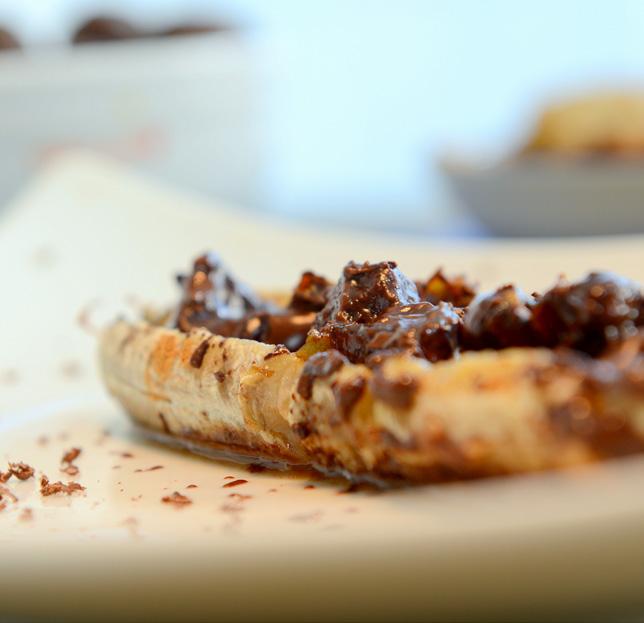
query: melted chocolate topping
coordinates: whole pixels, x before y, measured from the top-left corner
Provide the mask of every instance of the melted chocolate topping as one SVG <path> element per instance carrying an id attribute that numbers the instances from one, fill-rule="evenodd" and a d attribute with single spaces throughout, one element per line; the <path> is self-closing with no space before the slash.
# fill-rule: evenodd
<path id="1" fill-rule="evenodd" d="M 585 279 L 573 284 L 559 283 L 543 295 L 533 308 L 534 326 L 546 346 L 563 346 L 588 353 L 592 356 L 598 356 L 609 344 L 619 342 L 636 334 L 637 328 L 644 325 L 644 300 L 639 286 L 632 281 L 610 273 L 591 273 Z"/>
<path id="2" fill-rule="evenodd" d="M 561 347 L 589 355 L 629 359 L 628 374 L 642 377 L 643 358 L 641 344 L 644 322 L 644 300 L 638 284 L 609 273 L 593 273 L 577 283 L 558 283 L 542 295 L 530 296 L 509 284 L 491 293 L 474 296 L 474 289 L 461 277 L 449 279 L 439 269 L 427 282 L 416 285 L 401 273 L 394 262 L 347 264 L 337 284 L 333 286 L 325 279 L 311 272 L 303 273 L 286 308 L 280 308 L 258 297 L 231 276 L 214 255 L 208 254 L 196 259 L 191 275 L 178 278 L 185 293 L 174 322 L 182 332 L 201 326 L 220 336 L 251 339 L 282 346 L 292 351 L 301 347 L 309 336 L 314 341 L 324 339 L 331 350 L 312 356 L 306 364 L 300 387 L 302 395 L 309 395 L 315 378 L 331 374 L 344 362 L 363 363 L 376 369 L 386 357 L 405 354 L 435 362 L 453 357 L 463 350 L 498 349 L 519 346 Z M 348 406 L 360 398 L 362 387 L 347 388 L 346 401 Z M 195 351 L 193 365 L 199 366 L 207 349 L 206 343 Z"/>
<path id="3" fill-rule="evenodd" d="M 308 359 L 303 368 L 297 387 L 297 391 L 304 399 L 310 399 L 312 395 L 313 382 L 318 378 L 326 378 L 341 368 L 348 361 L 340 352 L 333 350 L 329 350 L 323 352 L 317 353 Z"/>
<path id="4" fill-rule="evenodd" d="M 330 338 L 332 346 L 344 354 L 354 363 L 364 362 L 372 366 L 379 364 L 385 356 L 404 353 L 434 361 L 451 358 L 458 349 L 458 339 L 461 317 L 455 308 L 449 303 L 432 304 L 427 302 L 402 305 L 395 305 L 389 308 L 374 322 L 369 324 L 347 323 L 332 323 L 323 328 L 322 332 Z"/>

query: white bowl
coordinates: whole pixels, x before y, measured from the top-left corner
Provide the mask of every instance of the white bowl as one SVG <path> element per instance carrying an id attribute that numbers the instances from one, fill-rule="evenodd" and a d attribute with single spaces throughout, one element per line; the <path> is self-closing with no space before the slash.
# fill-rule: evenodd
<path id="1" fill-rule="evenodd" d="M 0 203 L 33 174 L 34 168 L 53 154 L 72 146 L 88 147 L 129 162 L 139 169 L 176 184 L 245 205 L 256 203 L 259 194 L 258 177 L 260 152 L 257 131 L 258 94 L 253 57 L 243 39 L 235 34 L 218 33 L 202 35 L 42 48 L 0 55 Z"/>
<path id="2" fill-rule="evenodd" d="M 590 160 L 570 161 L 544 157 L 504 162 L 487 166 L 450 160 L 443 161 L 440 166 L 456 196 L 473 215 L 495 234 L 517 236 L 557 236 L 635 233 L 644 232 L 644 161 Z"/>

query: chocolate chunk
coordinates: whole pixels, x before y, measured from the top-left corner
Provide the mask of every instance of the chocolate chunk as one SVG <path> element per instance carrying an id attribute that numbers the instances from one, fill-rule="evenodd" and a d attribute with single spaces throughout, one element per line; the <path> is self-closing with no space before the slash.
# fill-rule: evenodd
<path id="1" fill-rule="evenodd" d="M 331 288 L 331 283 L 324 278 L 310 271 L 307 271 L 302 274 L 301 278 L 294 291 L 288 307 L 293 310 L 299 312 L 317 312 L 323 309 L 328 299 Z"/>
<path id="2" fill-rule="evenodd" d="M 348 361 L 343 355 L 333 349 L 315 354 L 307 360 L 303 368 L 297 387 L 297 391 L 303 398 L 309 400 L 312 396 L 313 385 L 316 379 L 328 377 L 342 367 Z"/>
<path id="3" fill-rule="evenodd" d="M 468 283 L 463 276 L 458 276 L 451 278 L 446 277 L 442 271 L 442 269 L 438 269 L 424 284 L 418 284 L 418 288 L 422 299 L 435 304 L 442 302 L 446 302 L 450 303 L 456 307 L 465 307 L 469 305 L 474 298 L 476 293 L 475 288 Z"/>
<path id="4" fill-rule="evenodd" d="M 490 294 L 477 296 L 467 310 L 464 319 L 463 333 L 465 348 L 477 350 L 488 348 L 498 349 L 516 346 L 527 346 L 536 345 L 537 340 L 532 327 L 532 312 L 529 306 L 534 303 L 534 299 L 512 285 L 506 285 Z"/>
<path id="5" fill-rule="evenodd" d="M 329 299 L 323 310 L 317 316 L 314 327 L 320 330 L 330 323 L 372 323 L 386 310 L 395 305 L 405 305 L 419 302 L 420 298 L 416 285 L 399 271 L 395 262 L 386 262 L 357 264 L 351 261 L 345 267 L 339 281 L 330 294 Z"/>
<path id="6" fill-rule="evenodd" d="M 178 279 L 184 289 L 184 295 L 177 314 L 176 325 L 180 330 L 187 332 L 196 327 L 204 327 L 213 333 L 226 336 L 245 337 L 260 329 L 256 326 L 249 326 L 245 316 L 250 312 L 267 309 L 267 305 L 255 296 L 246 286 L 235 281 L 222 264 L 215 254 L 210 253 L 201 256 L 195 260 L 191 276 L 183 276 Z M 262 324 L 260 319 L 254 324 Z"/>
<path id="7" fill-rule="evenodd" d="M 559 283 L 543 295 L 533 308 L 534 326 L 546 346 L 563 346 L 583 351 L 594 356 L 602 352 L 609 343 L 619 341 L 636 334 L 638 326 L 644 326 L 644 302 L 639 284 L 610 273 L 591 273 L 584 279 L 574 284 Z"/>
<path id="8" fill-rule="evenodd" d="M 377 368 L 374 373 L 371 383 L 371 390 L 375 398 L 380 400 L 396 408 L 408 409 L 412 406 L 418 389 L 418 383 L 416 379 L 408 374 L 400 375 L 390 378 L 384 375 L 382 368 Z"/>
<path id="9" fill-rule="evenodd" d="M 136 28 L 128 22 L 122 19 L 106 16 L 98 16 L 88 20 L 79 27 L 71 40 L 75 44 L 80 44 L 94 42 L 101 42 L 125 40 L 137 38 L 145 36 L 144 32 Z"/>

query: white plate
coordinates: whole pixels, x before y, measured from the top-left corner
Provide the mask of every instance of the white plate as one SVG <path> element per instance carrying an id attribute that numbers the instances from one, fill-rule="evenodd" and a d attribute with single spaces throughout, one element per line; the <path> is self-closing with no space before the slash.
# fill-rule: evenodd
<path id="1" fill-rule="evenodd" d="M 205 247 L 216 245 L 233 266 L 257 286 L 289 285 L 306 266 L 335 274 L 346 258 L 398 258 L 410 275 L 428 274 L 438 263 L 471 273 L 485 284 L 518 279 L 529 289 L 542 287 L 563 269 L 575 275 L 591 266 L 611 268 L 642 279 L 642 238 L 610 239 L 574 243 L 482 243 L 466 246 L 310 232 L 262 222 L 245 222 L 227 210 L 202 210 L 198 201 L 142 183 L 109 163 L 81 155 L 63 160 L 34 183 L 0 223 L 0 276 L 6 296 L 0 335 L 0 460 L 24 460 L 56 480 L 63 450 L 81 446 L 78 480 L 87 490 L 67 498 L 40 498 L 36 482 L 9 483 L 19 501 L 0 513 L 0 615 L 119 619 L 252 620 L 532 619 L 548 615 L 593 616 L 641 605 L 641 570 L 644 563 L 644 499 L 641 494 L 644 460 L 636 458 L 569 472 L 393 491 L 341 493 L 345 485 L 300 474 L 252 473 L 240 466 L 210 461 L 149 443 L 137 435 L 117 407 L 103 395 L 94 370 L 94 340 L 76 324 L 77 313 L 87 302 L 100 299 L 96 314 L 107 318 L 129 292 L 148 302 L 173 299 L 172 273 Z M 190 497 L 193 503 L 178 509 L 160 500 L 175 490 Z M 249 481 L 227 489 L 228 476 Z M 32 520 L 23 520 L 24 508 L 32 509 Z M 162 469 L 137 472 L 160 464 Z"/>

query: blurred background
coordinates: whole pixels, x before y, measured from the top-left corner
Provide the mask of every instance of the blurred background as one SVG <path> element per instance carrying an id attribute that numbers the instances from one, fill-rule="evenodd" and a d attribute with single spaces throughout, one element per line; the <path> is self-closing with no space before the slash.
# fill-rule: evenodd
<path id="1" fill-rule="evenodd" d="M 232 202 L 238 210 L 258 211 L 324 225 L 386 230 L 425 236 L 551 235 L 644 232 L 644 183 L 639 158 L 644 152 L 644 3 L 637 0 L 545 0 L 518 3 L 510 0 L 380 0 L 110 0 L 1 0 L 2 52 L 0 56 L 0 203 L 4 203 L 41 164 L 69 147 L 86 146 L 109 154 L 167 183 Z M 554 110 L 553 102 L 574 102 Z"/>

